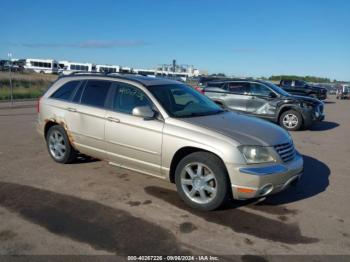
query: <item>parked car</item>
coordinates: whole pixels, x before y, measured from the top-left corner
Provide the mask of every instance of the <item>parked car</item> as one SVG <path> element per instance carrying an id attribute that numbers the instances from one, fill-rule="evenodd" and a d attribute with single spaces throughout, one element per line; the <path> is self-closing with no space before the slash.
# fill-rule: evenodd
<path id="1" fill-rule="evenodd" d="M 7 60 L 0 60 L 0 71 L 8 71 L 10 67 L 11 63 L 11 61 Z"/>
<path id="2" fill-rule="evenodd" d="M 22 60 L 17 60 L 13 61 L 7 60 L 0 60 L 0 71 L 9 71 L 11 69 L 12 72 L 23 72 L 24 68 L 23 65 Z"/>
<path id="3" fill-rule="evenodd" d="M 328 92 L 329 95 L 336 95 L 337 93 L 337 89 L 335 88 L 331 88 Z"/>
<path id="4" fill-rule="evenodd" d="M 340 85 L 340 86 L 337 90 L 336 95 L 336 99 L 349 99 L 350 97 L 350 86 L 346 85 Z"/>
<path id="5" fill-rule="evenodd" d="M 238 80 L 219 82 L 207 82 L 208 86 L 203 89 L 204 93 L 223 108 L 262 118 L 279 124 L 287 130 L 294 131 L 310 127 L 314 121 L 322 121 L 324 118 L 324 103 L 318 100 L 308 97 L 291 95 L 277 86 L 267 81 L 257 80 Z"/>
<path id="6" fill-rule="evenodd" d="M 261 197 L 282 191 L 301 177 L 303 170 L 303 158 L 297 151 L 288 132 L 269 122 L 224 110 L 208 98 L 185 84 L 171 80 L 128 75 L 120 76 L 86 75 L 62 76 L 52 85 L 39 101 L 38 108 L 38 129 L 45 139 L 50 156 L 58 163 L 69 163 L 75 160 L 79 152 L 97 158 L 107 160 L 111 164 L 161 178 L 175 183 L 180 196 L 189 206 L 203 210 L 212 210 L 218 208 L 228 199 L 245 199 Z"/>
<path id="7" fill-rule="evenodd" d="M 307 96 L 321 100 L 325 100 L 327 97 L 327 89 L 315 85 L 311 85 L 305 81 L 299 80 L 281 80 L 279 86 L 289 93 L 294 95 Z"/>

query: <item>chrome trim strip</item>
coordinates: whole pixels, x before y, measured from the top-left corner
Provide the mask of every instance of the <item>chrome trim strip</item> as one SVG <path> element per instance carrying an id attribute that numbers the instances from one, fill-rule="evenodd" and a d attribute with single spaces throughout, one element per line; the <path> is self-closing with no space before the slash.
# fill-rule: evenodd
<path id="1" fill-rule="evenodd" d="M 157 169 L 159 168 L 159 173 L 160 171 L 161 166 L 160 165 L 154 164 L 144 161 L 133 158 L 128 157 L 123 155 L 118 154 L 108 151 L 105 152 L 109 155 L 110 155 L 131 161 L 133 161 L 135 163 L 139 163 L 143 165 L 153 167 Z M 123 164 L 121 164 L 121 166 L 126 166 Z"/>
<path id="2" fill-rule="evenodd" d="M 273 165 L 275 166 L 261 167 L 249 167 L 239 168 L 239 171 L 242 173 L 246 173 L 246 174 L 262 176 L 267 175 L 282 173 L 287 172 L 288 170 L 287 168 L 281 165 Z"/>
<path id="3" fill-rule="evenodd" d="M 106 141 L 112 144 L 116 145 L 130 149 L 136 150 L 141 152 L 155 155 L 162 155 L 160 154 L 162 153 L 148 150 L 142 148 L 129 145 L 117 142 L 112 140 L 110 140 Z"/>

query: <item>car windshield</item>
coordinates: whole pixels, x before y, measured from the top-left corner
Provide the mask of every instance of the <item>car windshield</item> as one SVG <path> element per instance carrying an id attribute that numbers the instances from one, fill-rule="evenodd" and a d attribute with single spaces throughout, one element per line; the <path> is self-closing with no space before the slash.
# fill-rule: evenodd
<path id="1" fill-rule="evenodd" d="M 204 116 L 209 115 L 218 114 L 224 112 L 220 107 L 207 97 L 190 87 L 183 84 L 169 84 L 165 85 L 161 85 L 147 86 L 148 89 L 160 103 L 170 116 L 177 118 L 186 117 Z"/>
<path id="2" fill-rule="evenodd" d="M 265 81 L 267 82 L 263 82 L 276 92 L 281 95 L 286 96 L 290 96 L 290 94 L 278 86 L 270 82 L 269 82 Z"/>

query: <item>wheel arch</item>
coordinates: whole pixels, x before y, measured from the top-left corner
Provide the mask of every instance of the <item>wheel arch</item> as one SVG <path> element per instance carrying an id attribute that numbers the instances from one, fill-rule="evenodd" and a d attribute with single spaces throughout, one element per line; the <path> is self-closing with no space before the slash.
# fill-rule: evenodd
<path id="1" fill-rule="evenodd" d="M 193 153 L 198 152 L 204 152 L 212 154 L 218 158 L 222 163 L 224 167 L 224 168 L 230 182 L 230 177 L 229 177 L 227 168 L 222 158 L 217 154 L 213 152 L 202 148 L 190 146 L 186 146 L 181 148 L 176 151 L 171 161 L 169 173 L 169 179 L 171 183 L 175 183 L 175 174 L 176 168 L 180 161 L 185 157 Z"/>
<path id="2" fill-rule="evenodd" d="M 303 122 L 304 121 L 303 116 L 301 109 L 297 106 L 292 104 L 287 104 L 282 106 L 281 106 L 278 112 L 276 121 L 279 122 L 281 115 L 285 112 L 289 110 L 294 110 L 300 113 L 302 117 Z"/>
<path id="3" fill-rule="evenodd" d="M 59 125 L 57 122 L 50 120 L 46 122 L 44 128 L 44 134 L 45 138 L 46 138 L 48 130 L 53 126 L 58 125 Z"/>

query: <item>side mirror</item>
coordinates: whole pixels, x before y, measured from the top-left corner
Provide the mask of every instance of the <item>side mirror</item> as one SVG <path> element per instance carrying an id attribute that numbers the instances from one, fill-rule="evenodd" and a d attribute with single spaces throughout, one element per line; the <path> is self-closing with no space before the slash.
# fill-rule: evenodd
<path id="1" fill-rule="evenodd" d="M 136 116 L 141 117 L 146 119 L 150 119 L 154 118 L 155 114 L 155 112 L 150 108 L 152 107 L 146 106 L 141 106 L 133 108 L 132 113 L 133 116 Z"/>

